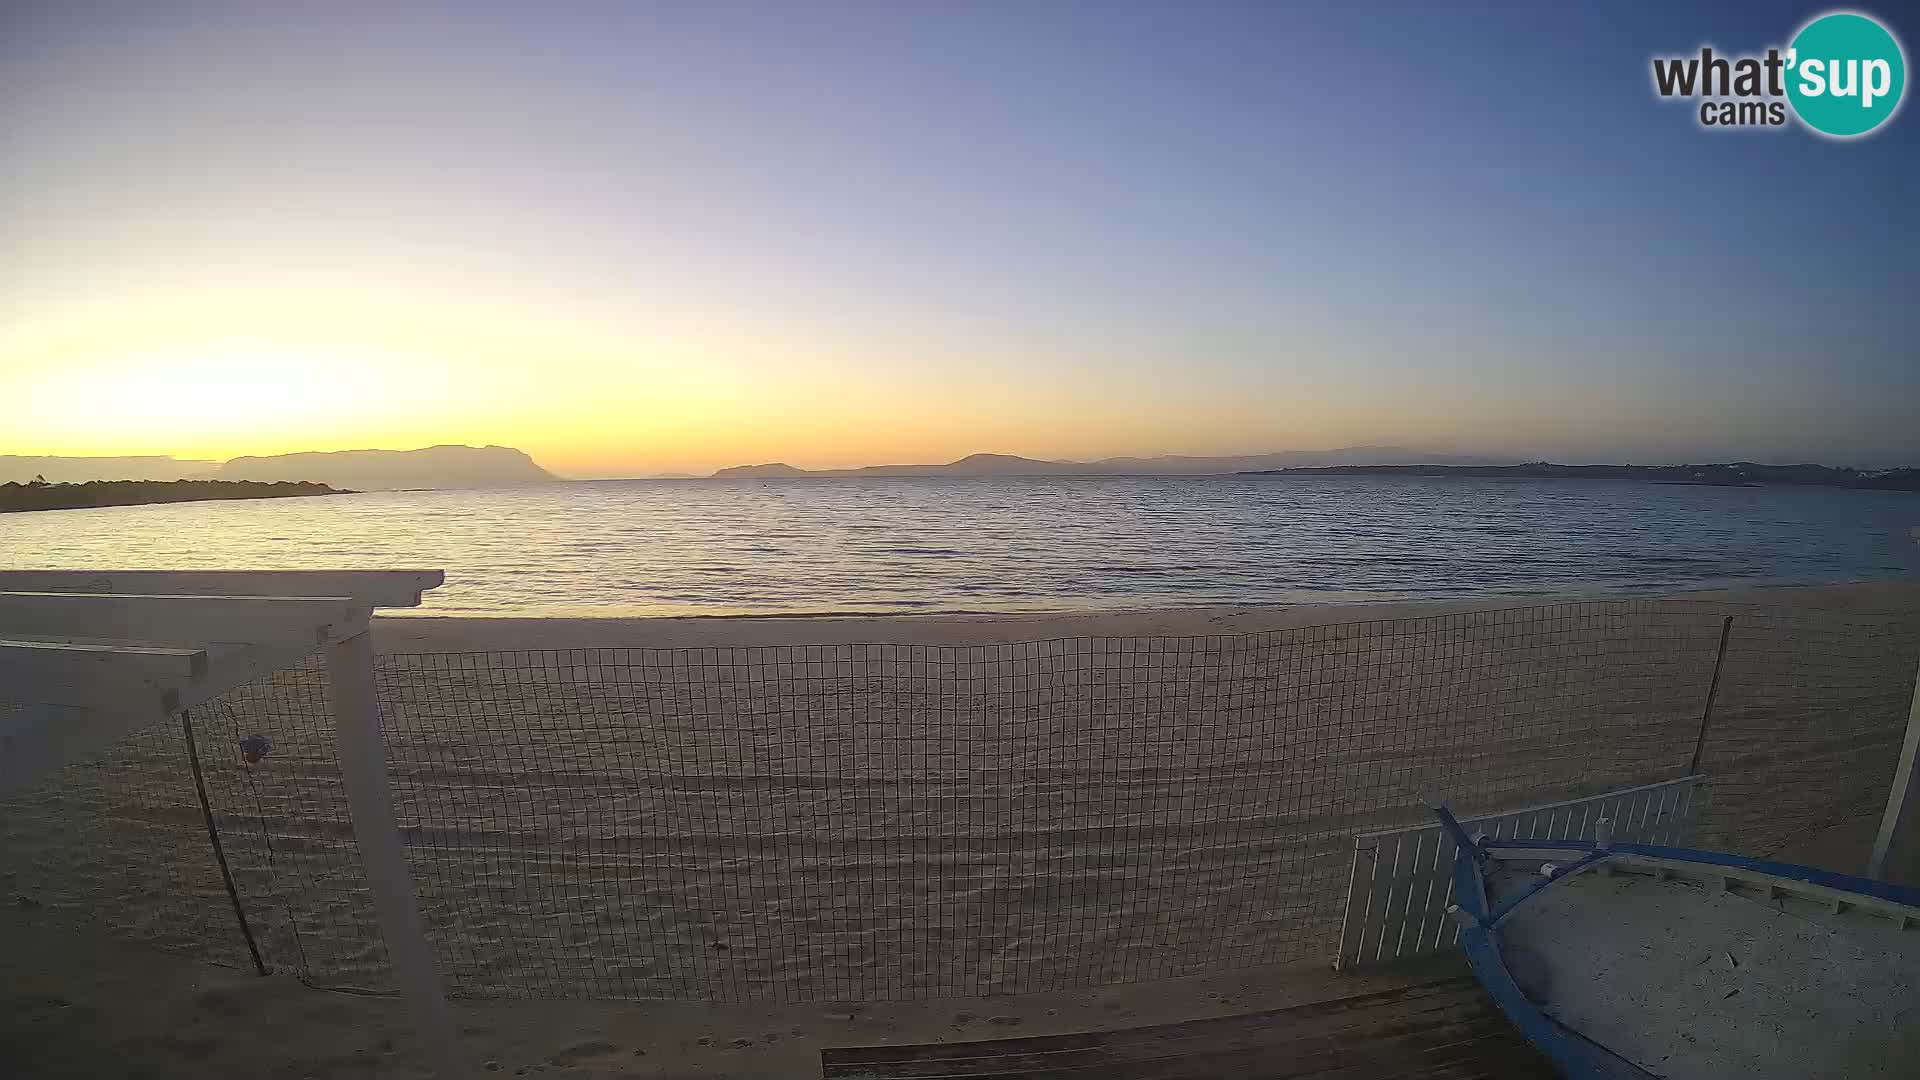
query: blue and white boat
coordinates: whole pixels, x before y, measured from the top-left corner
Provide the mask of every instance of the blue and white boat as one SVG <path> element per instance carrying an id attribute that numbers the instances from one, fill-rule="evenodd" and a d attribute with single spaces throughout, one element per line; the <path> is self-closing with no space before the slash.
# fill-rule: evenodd
<path id="1" fill-rule="evenodd" d="M 1611 842 L 1603 826 L 1595 842 L 1472 838 L 1443 806 L 1434 810 L 1457 844 L 1452 915 L 1474 973 L 1513 1023 L 1565 1076 L 1577 1078 L 1812 1077 L 1920 1077 L 1920 891 L 1806 867 L 1691 849 Z"/>

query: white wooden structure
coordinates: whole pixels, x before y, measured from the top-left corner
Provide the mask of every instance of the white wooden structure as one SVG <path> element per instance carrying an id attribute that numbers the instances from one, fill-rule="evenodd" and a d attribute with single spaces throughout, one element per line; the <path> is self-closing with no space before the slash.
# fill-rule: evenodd
<path id="1" fill-rule="evenodd" d="M 419 605 L 422 593 L 443 583 L 442 571 L 268 571 L 222 572 L 136 570 L 132 571 L 0 571 L 0 797 L 19 789 L 55 769 L 106 749 L 120 738 L 324 649 L 327 655 L 341 769 L 357 840 L 395 977 L 414 1017 L 428 1059 L 442 1078 L 470 1076 L 428 946 L 392 811 L 384 741 L 375 695 L 369 620 L 373 608 Z"/>
<path id="2" fill-rule="evenodd" d="M 1917 761 L 1920 757 L 1920 670 L 1916 670 L 1914 690 L 1904 740 L 1889 795 L 1871 853 L 1867 876 L 1874 879 L 1884 879 L 1887 860 L 1897 840 L 1904 835 L 1911 819 Z M 1909 534 L 1916 544 L 1920 544 L 1920 527 L 1912 527 Z"/>
<path id="3" fill-rule="evenodd" d="M 1884 880 L 1887 862 L 1897 840 L 1905 835 L 1911 822 L 1916 782 L 1916 765 L 1920 755 L 1920 671 L 1917 671 L 1902 750 L 1897 762 L 1892 784 L 1872 850 L 1866 876 Z"/>

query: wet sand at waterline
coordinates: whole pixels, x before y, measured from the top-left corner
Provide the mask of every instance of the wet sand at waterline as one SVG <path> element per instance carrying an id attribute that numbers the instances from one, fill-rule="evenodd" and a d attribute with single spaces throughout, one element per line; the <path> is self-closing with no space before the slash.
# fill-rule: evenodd
<path id="1" fill-rule="evenodd" d="M 1640 610 L 1546 623 L 1468 603 L 986 616 L 653 620 L 379 619 L 376 628 L 398 806 L 439 960 L 456 993 L 480 996 L 726 998 L 725 1015 L 812 1016 L 782 1029 L 716 1031 L 682 1049 L 720 1064 L 752 1055 L 733 1045 L 868 1008 L 923 1017 L 889 1038 L 980 1037 L 1036 1030 L 1049 1008 L 1086 1026 L 1065 1001 L 1147 993 L 1164 1018 L 1266 1006 L 1221 982 L 1326 960 L 1356 830 L 1400 821 L 1423 786 L 1472 803 L 1604 789 L 1678 774 L 1690 754 L 1724 611 L 1754 624 L 1733 637 L 1708 755 L 1707 839 L 1764 855 L 1793 834 L 1859 816 L 1883 793 L 1912 681 L 1920 585 L 1884 584 L 1683 594 L 1673 616 Z M 34 925 L 77 928 L 101 952 L 130 937 L 244 963 L 173 730 L 154 733 L 7 806 L 0 889 Z M 278 970 L 304 963 L 317 981 L 380 989 L 388 978 L 353 853 L 316 676 L 295 672 L 265 697 L 198 717 L 210 797 L 263 950 Z M 948 656 L 931 672 L 899 666 L 886 651 L 832 656 L 869 665 L 852 680 L 763 656 L 739 679 L 734 648 L 886 643 L 953 647 L 1092 638 L 1163 638 L 1169 663 L 1137 663 L 1102 648 Z M 669 649 L 691 651 L 646 659 L 502 657 L 497 650 Z M 266 769 L 248 772 L 227 750 L 258 725 L 276 738 Z M 1279 635 L 1253 655 L 1231 636 L 1331 625 L 1345 629 Z M 951 1011 L 922 997 L 1007 1003 Z M 1025 696 L 980 697 L 1025 676 Z M 597 1046 L 574 1066 L 614 1069 Z M 563 1009 L 506 1002 L 480 1009 Z"/>
<path id="2" fill-rule="evenodd" d="M 1790 612 L 1876 613 L 1920 610 L 1920 581 L 1891 580 L 1829 585 L 1678 591 L 1656 594 L 1597 591 L 1443 601 L 1193 607 L 1140 610 L 868 615 L 609 618 L 434 617 L 431 600 L 417 613 L 375 620 L 377 649 L 388 652 L 449 652 L 512 649 L 670 648 L 877 643 L 959 645 L 1023 642 L 1065 637 L 1188 636 L 1242 634 L 1334 623 L 1400 619 L 1598 599 L 1661 599 L 1775 609 Z"/>

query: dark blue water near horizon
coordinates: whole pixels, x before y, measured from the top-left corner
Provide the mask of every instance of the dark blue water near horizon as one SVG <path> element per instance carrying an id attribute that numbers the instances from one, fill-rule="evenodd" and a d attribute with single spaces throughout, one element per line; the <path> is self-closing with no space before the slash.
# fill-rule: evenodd
<path id="1" fill-rule="evenodd" d="M 573 481 L 513 489 L 383 492 L 330 497 L 37 512 L 0 516 L 0 566 L 76 568 L 443 567 L 448 578 L 421 613 L 509 616 L 1084 610 L 1692 589 L 1920 576 L 1920 551 L 1909 531 L 1920 524 L 1920 495 L 1814 488 L 1712 488 L 1624 482 L 1356 476 L 886 478 Z"/>

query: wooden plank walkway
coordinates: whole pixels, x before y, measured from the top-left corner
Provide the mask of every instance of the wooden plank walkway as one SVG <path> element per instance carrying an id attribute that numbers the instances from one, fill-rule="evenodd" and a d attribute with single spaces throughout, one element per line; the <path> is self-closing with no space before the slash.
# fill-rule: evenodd
<path id="1" fill-rule="evenodd" d="M 821 1055 L 824 1080 L 888 1080 L 942 1078 L 1068 1080 L 1202 1080 L 1223 1076 L 1243 1080 L 1312 1080 L 1398 1077 L 1458 1080 L 1480 1077 L 1551 1079 L 1552 1068 L 1515 1031 L 1472 977 L 1458 977 L 1377 993 L 1240 1016 L 1113 1031 L 974 1042 L 825 1049 Z"/>

